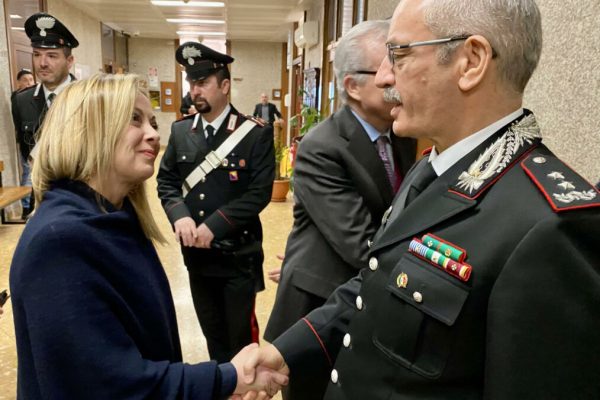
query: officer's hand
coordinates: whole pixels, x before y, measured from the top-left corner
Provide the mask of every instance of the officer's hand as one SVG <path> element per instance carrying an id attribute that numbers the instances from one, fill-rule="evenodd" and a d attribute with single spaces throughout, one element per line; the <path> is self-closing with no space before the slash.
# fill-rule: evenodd
<path id="1" fill-rule="evenodd" d="M 185 246 L 190 247 L 194 246 L 197 237 L 196 226 L 195 221 L 190 217 L 183 217 L 175 222 L 174 226 L 175 228 L 175 234 L 177 242 L 181 243 Z"/>
<path id="2" fill-rule="evenodd" d="M 194 105 L 191 105 L 188 111 L 188 115 L 192 115 L 197 113 L 198 112 Z"/>
<path id="3" fill-rule="evenodd" d="M 194 246 L 201 248 L 206 248 L 206 249 L 210 248 L 211 243 L 214 238 L 214 234 L 211 231 L 206 224 L 202 223 L 201 225 L 196 228 L 196 238 Z"/>

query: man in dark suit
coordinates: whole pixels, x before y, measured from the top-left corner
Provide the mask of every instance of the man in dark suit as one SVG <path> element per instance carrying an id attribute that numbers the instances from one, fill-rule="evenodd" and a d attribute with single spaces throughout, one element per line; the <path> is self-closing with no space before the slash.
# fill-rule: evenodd
<path id="1" fill-rule="evenodd" d="M 389 56 L 381 64 L 376 79 L 377 86 L 393 89 L 397 101 L 392 111 L 395 135 L 428 138 L 435 144 L 429 156 L 421 160 L 408 174 L 371 245 L 368 267 L 356 278 L 337 289 L 324 306 L 314 311 L 258 353 L 247 369 L 260 363 L 291 371 L 291 383 L 308 371 L 330 377 L 325 399 L 597 399 L 600 393 L 596 355 L 600 353 L 600 280 L 599 244 L 600 230 L 600 193 L 543 145 L 540 129 L 532 112 L 522 109 L 523 91 L 540 58 L 542 40 L 540 11 L 533 0 L 496 0 L 492 2 L 474 2 L 470 0 L 402 0 L 394 12 L 387 41 Z"/>
<path id="2" fill-rule="evenodd" d="M 230 105 L 227 98 L 231 85 L 228 65 L 234 59 L 198 43 L 188 41 L 177 49 L 177 61 L 185 66 L 192 96 L 198 113 L 173 123 L 170 138 L 158 174 L 158 193 L 182 249 L 185 264 L 189 272 L 191 291 L 197 315 L 208 345 L 210 357 L 220 362 L 228 361 L 244 346 L 259 339 L 254 311 L 255 292 L 264 288 L 262 269 L 262 229 L 259 214 L 270 201 L 274 176 L 274 149 L 272 128 L 258 126 L 255 121 L 248 120 Z"/>
<path id="3" fill-rule="evenodd" d="M 16 94 L 12 99 L 12 114 L 16 132 L 16 137 L 22 158 L 26 162 L 36 142 L 35 134 L 41 125 L 45 115 L 53 100 L 74 78 L 69 71 L 75 61 L 71 51 L 80 44 L 70 31 L 56 18 L 46 13 L 38 13 L 29 17 L 25 23 L 25 32 L 30 39 L 33 50 L 33 64 L 39 83 Z M 23 218 L 27 217 L 34 208 L 33 197 L 22 200 L 23 210 Z M 28 168 L 24 169 L 21 185 L 31 186 Z"/>
<path id="4" fill-rule="evenodd" d="M 266 123 L 272 125 L 276 120 L 281 118 L 281 114 L 278 110 L 276 106 L 268 101 L 269 99 L 267 93 L 261 93 L 261 102 L 256 105 L 253 114 L 253 116 Z"/>
<path id="5" fill-rule="evenodd" d="M 392 105 L 384 100 L 384 91 L 374 86 L 375 72 L 386 52 L 385 39 L 389 26 L 388 21 L 367 21 L 356 26 L 343 36 L 337 46 L 334 67 L 338 84 L 338 92 L 344 104 L 342 108 L 307 134 L 300 143 L 294 171 L 294 226 L 288 239 L 282 272 L 274 307 L 265 332 L 265 339 L 272 341 L 312 310 L 321 306 L 336 288 L 354 276 L 367 265 L 368 243 L 379 226 L 384 212 L 389 206 L 403 177 L 415 160 L 416 144 L 414 140 L 390 135 L 392 120 L 390 113 Z M 322 396 L 326 380 L 312 379 L 311 385 L 292 382 L 284 394 L 285 399 L 316 399 Z M 381 148 L 385 161 L 381 157 Z"/>

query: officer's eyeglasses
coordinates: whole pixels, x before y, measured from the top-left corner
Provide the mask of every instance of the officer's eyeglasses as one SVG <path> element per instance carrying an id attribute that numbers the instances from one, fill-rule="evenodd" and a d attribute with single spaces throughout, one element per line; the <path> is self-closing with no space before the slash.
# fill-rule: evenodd
<path id="1" fill-rule="evenodd" d="M 388 60 L 393 67 L 395 58 L 400 55 L 396 51 L 415 47 L 431 45 L 439 45 L 449 43 L 454 41 L 465 40 L 472 35 L 466 35 L 455 36 L 446 38 L 429 40 L 425 41 L 419 41 L 406 44 L 400 44 L 396 45 L 391 43 L 386 44 L 388 52 Z"/>

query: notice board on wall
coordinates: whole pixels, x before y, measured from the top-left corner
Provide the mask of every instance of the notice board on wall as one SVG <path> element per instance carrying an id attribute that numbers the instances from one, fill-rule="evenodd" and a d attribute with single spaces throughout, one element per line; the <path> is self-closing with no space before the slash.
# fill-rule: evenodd
<path id="1" fill-rule="evenodd" d="M 175 103 L 176 103 L 175 98 L 175 92 L 176 94 L 175 88 L 176 82 L 161 82 L 161 112 L 176 112 Z"/>

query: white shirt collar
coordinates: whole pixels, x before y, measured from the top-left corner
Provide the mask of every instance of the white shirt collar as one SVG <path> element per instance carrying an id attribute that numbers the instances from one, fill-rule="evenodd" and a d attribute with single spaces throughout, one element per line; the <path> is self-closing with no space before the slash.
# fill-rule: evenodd
<path id="1" fill-rule="evenodd" d="M 68 74 L 66 79 L 53 90 L 51 92 L 44 84 L 43 86 L 45 98 L 46 102 L 48 102 L 48 98 L 51 93 L 55 93 L 56 95 L 60 94 L 63 89 L 70 83 L 71 83 L 72 79 L 70 74 Z"/>
<path id="2" fill-rule="evenodd" d="M 220 128 L 220 127 L 231 110 L 231 108 L 230 104 L 227 104 L 222 113 L 210 123 L 202 116 L 202 125 L 204 129 L 205 133 L 206 131 L 206 126 L 211 125 L 215 130 L 215 134 Z"/>
<path id="3" fill-rule="evenodd" d="M 519 117 L 523 114 L 523 107 L 497 121 L 477 132 L 472 134 L 456 143 L 442 152 L 438 154 L 434 146 L 430 154 L 428 162 L 431 162 L 433 168 L 438 176 L 440 176 L 457 162 L 482 143 L 490 137 L 501 128 Z"/>

